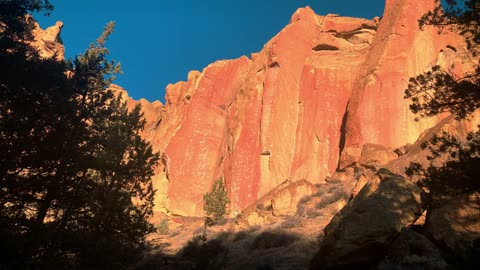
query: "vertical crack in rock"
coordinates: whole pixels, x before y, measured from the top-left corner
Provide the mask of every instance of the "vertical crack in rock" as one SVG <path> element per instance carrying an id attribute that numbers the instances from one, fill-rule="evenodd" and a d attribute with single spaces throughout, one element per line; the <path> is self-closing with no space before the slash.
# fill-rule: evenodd
<path id="1" fill-rule="evenodd" d="M 348 109 L 347 111 L 348 105 L 349 104 L 347 101 L 347 105 L 345 109 L 340 128 L 339 133 L 340 131 L 339 150 L 339 158 L 341 155 L 345 146 L 346 136 L 346 124 L 348 117 Z M 340 158 L 339 159 L 337 169 L 339 169 L 340 165 Z"/>

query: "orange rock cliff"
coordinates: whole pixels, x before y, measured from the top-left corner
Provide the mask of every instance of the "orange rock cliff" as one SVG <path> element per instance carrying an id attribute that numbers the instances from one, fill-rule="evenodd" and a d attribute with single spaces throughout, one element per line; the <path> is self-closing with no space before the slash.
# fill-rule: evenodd
<path id="1" fill-rule="evenodd" d="M 422 14 L 434 8 L 434 0 L 417 1 L 411 0 L 387 0 L 383 17 L 370 20 L 332 15 L 318 16 L 308 7 L 297 10 L 293 15 L 289 24 L 266 44 L 261 52 L 231 60 L 222 60 L 209 65 L 201 72 L 193 71 L 188 74 L 188 81 L 166 86 L 165 106 L 141 100 L 149 124 L 143 134 L 163 156 L 154 181 L 157 190 L 156 210 L 160 211 L 164 208 L 176 214 L 199 216 L 203 214 L 203 194 L 209 191 L 215 179 L 224 177 L 231 200 L 230 211 L 236 214 L 288 178 L 294 181 L 304 179 L 312 183 L 321 183 L 339 167 L 347 166 L 357 160 L 364 143 L 373 143 L 395 148 L 415 141 L 422 132 L 436 124 L 441 118 L 434 118 L 415 122 L 403 94 L 410 78 L 438 64 L 461 72 L 466 53 L 462 38 L 452 33 L 440 34 L 434 27 L 418 30 L 418 20 Z"/>
<path id="2" fill-rule="evenodd" d="M 467 53 L 461 37 L 451 33 L 438 34 L 438 29 L 428 27 L 421 32 L 418 28 L 418 20 L 421 15 L 434 8 L 434 0 L 387 0 L 383 17 L 370 20 L 332 15 L 318 16 L 308 7 L 297 10 L 292 16 L 290 23 L 266 44 L 260 52 L 232 60 L 223 60 L 210 64 L 201 72 L 193 71 L 188 74 L 188 81 L 167 85 L 164 105 L 157 101 L 152 103 L 145 100 L 133 101 L 120 86 L 112 85 L 114 91 L 123 93 L 130 106 L 141 103 L 148 123 L 141 136 L 152 143 L 154 150 L 162 152 L 162 161 L 153 180 L 157 192 L 154 211 L 169 211 L 176 214 L 198 216 L 203 215 L 203 194 L 209 191 L 215 179 L 224 177 L 231 201 L 230 212 L 235 215 L 287 179 L 294 181 L 303 179 L 313 183 L 321 183 L 338 169 L 357 161 L 364 143 L 372 143 L 394 148 L 416 141 L 420 134 L 440 121 L 440 117 L 415 122 L 403 94 L 409 78 L 425 71 L 437 64 L 461 73 Z"/>

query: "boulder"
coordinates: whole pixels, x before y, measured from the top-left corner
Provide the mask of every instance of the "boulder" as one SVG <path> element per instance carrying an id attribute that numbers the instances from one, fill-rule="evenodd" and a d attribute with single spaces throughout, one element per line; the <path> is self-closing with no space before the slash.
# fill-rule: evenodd
<path id="1" fill-rule="evenodd" d="M 480 191 L 460 195 L 454 198 L 437 208 L 432 208 L 428 210 L 424 229 L 426 234 L 430 236 L 436 243 L 445 248 L 450 253 L 460 257 L 464 257 L 475 249 L 480 249 Z"/>
<path id="2" fill-rule="evenodd" d="M 393 243 L 387 257 L 379 263 L 377 269 L 382 270 L 420 269 L 439 270 L 447 269 L 448 265 L 442 255 L 440 250 L 429 240 L 424 236 L 408 228 L 403 228 L 398 237 Z"/>
<path id="3" fill-rule="evenodd" d="M 292 215 L 296 213 L 299 202 L 305 197 L 313 195 L 317 190 L 315 186 L 309 182 L 305 180 L 302 180 L 295 182 L 284 188 L 280 190 L 274 194 L 271 200 L 272 211 L 273 215 L 278 216 Z"/>
<path id="4" fill-rule="evenodd" d="M 332 219 L 331 223 L 325 228 L 325 238 L 312 262 L 312 269 L 349 269 L 353 267 L 359 267 L 372 265 L 385 256 L 389 248 L 400 232 L 403 227 L 413 224 L 422 212 L 419 188 L 400 175 L 396 175 L 385 169 L 381 169 L 362 189 L 354 199 Z"/>
<path id="5" fill-rule="evenodd" d="M 363 147 L 360 158 L 359 163 L 361 165 L 368 168 L 377 168 L 377 169 L 391 161 L 397 158 L 398 156 L 392 148 L 370 143 L 366 143 Z"/>

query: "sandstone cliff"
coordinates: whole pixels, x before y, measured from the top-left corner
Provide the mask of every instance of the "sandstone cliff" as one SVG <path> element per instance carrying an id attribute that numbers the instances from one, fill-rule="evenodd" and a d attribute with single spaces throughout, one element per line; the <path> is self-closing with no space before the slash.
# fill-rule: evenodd
<path id="1" fill-rule="evenodd" d="M 402 95 L 410 77 L 427 70 L 436 63 L 461 73 L 466 52 L 461 38 L 452 33 L 439 35 L 434 27 L 419 31 L 417 21 L 421 15 L 434 7 L 434 1 L 388 0 L 383 18 L 370 20 L 332 15 L 318 16 L 308 7 L 297 10 L 293 15 L 289 24 L 266 44 L 260 52 L 233 60 L 224 60 L 213 63 L 200 72 L 191 71 L 188 80 L 167 86 L 165 106 L 155 119 L 148 119 L 152 124 L 145 132 L 145 137 L 154 144 L 155 149 L 163 153 L 163 164 L 157 175 L 156 184 L 160 191 L 157 201 L 157 210 L 164 206 L 174 213 L 189 215 L 202 215 L 202 195 L 209 190 L 214 180 L 219 177 L 225 177 L 231 198 L 231 209 L 234 213 L 243 209 L 287 179 L 294 181 L 304 179 L 313 183 L 321 183 L 340 166 L 346 166 L 357 161 L 364 143 L 373 143 L 395 148 L 415 141 L 422 132 L 436 124 L 441 118 L 415 122 Z"/>
<path id="2" fill-rule="evenodd" d="M 440 34 L 432 27 L 420 32 L 417 21 L 421 15 L 434 7 L 434 0 L 417 1 L 407 0 L 387 0 L 384 17 L 371 20 L 334 15 L 318 16 L 308 7 L 297 10 L 286 27 L 268 42 L 260 52 L 232 60 L 222 60 L 211 64 L 202 71 L 189 72 L 187 81 L 168 85 L 166 89 L 165 103 L 132 100 L 120 86 L 112 85 L 111 89 L 122 94 L 132 108 L 137 102 L 142 105 L 147 124 L 142 136 L 153 144 L 155 150 L 162 152 L 162 163 L 157 169 L 154 184 L 157 191 L 154 210 L 186 215 L 203 215 L 202 195 L 209 191 L 215 178 L 224 177 L 231 199 L 231 213 L 238 213 L 287 179 L 291 181 L 306 180 L 312 183 L 321 183 L 337 170 L 358 161 L 364 144 L 369 143 L 394 148 L 416 141 L 420 134 L 440 121 L 444 116 L 415 122 L 403 94 L 409 78 L 438 64 L 459 73 L 468 67 L 467 53 L 461 37 L 452 33 Z M 48 56 L 64 57 L 59 35 L 60 23 L 44 31 L 37 28 L 37 43 Z"/>

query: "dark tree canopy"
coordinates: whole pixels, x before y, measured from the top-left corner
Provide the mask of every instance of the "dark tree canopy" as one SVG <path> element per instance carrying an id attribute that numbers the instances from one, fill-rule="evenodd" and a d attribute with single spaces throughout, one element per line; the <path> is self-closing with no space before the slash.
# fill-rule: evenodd
<path id="1" fill-rule="evenodd" d="M 410 176 L 415 176 L 419 177 L 419 185 L 429 191 L 432 207 L 439 206 L 446 200 L 450 199 L 454 196 L 480 189 L 480 130 L 478 131 L 469 133 L 463 142 L 452 136 L 446 133 L 433 137 L 430 142 L 422 145 L 423 149 L 428 148 L 431 154 L 426 158 L 431 164 L 425 168 L 419 163 L 412 162 L 405 173 Z M 444 162 L 441 166 L 436 165 L 439 160 Z"/>
<path id="2" fill-rule="evenodd" d="M 430 117 L 444 112 L 448 112 L 455 115 L 459 119 L 464 118 L 480 107 L 480 67 L 478 64 L 474 71 L 459 77 L 449 71 L 444 70 L 439 66 L 434 66 L 432 70 L 410 79 L 410 83 L 405 91 L 405 98 L 411 99 L 410 110 L 421 117 Z"/>
<path id="3" fill-rule="evenodd" d="M 120 269 L 135 261 L 144 247 L 145 235 L 154 229 L 147 221 L 152 214 L 154 192 L 151 181 L 159 156 L 139 135 L 145 124 L 139 105 L 130 111 L 120 97 L 115 96 L 108 88 L 120 68 L 115 62 L 107 60 L 108 51 L 104 45 L 113 28 L 114 24 L 108 24 L 102 36 L 83 53 L 72 60 L 59 61 L 40 58 L 36 49 L 30 46 L 32 25 L 32 18 L 25 15 L 34 11 L 49 11 L 53 8 L 48 1 L 28 0 L 18 1 L 0 0 L 0 253 L 4 259 L 0 263 L 0 269 L 22 269 L 26 268 L 53 269 L 87 268 L 110 269 Z"/>

